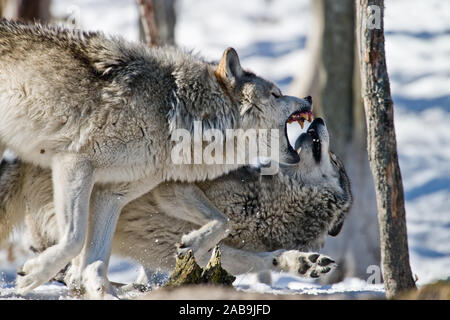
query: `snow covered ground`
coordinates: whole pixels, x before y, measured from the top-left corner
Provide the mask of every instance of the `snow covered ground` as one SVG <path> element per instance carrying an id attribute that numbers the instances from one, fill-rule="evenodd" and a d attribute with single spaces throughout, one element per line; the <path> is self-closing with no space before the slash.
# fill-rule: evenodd
<path id="1" fill-rule="evenodd" d="M 450 277 L 450 36 L 450 2 L 439 0 L 387 0 L 385 23 L 387 60 L 395 106 L 395 121 L 402 174 L 404 182 L 411 263 L 413 272 L 418 275 L 420 285 L 436 280 Z M 218 60 L 226 47 L 233 46 L 239 53 L 244 66 L 276 82 L 283 90 L 287 89 L 292 80 L 301 70 L 306 57 L 305 46 L 312 22 L 310 1 L 306 0 L 225 0 L 179 0 L 178 7 L 176 41 L 179 45 L 195 49 L 208 58 Z M 120 34 L 131 40 L 138 40 L 138 13 L 134 0 L 53 0 L 52 9 L 55 15 L 73 15 L 81 28 L 104 31 L 113 34 Z M 383 295 L 383 285 L 368 284 L 363 280 L 350 278 L 331 286 L 324 286 L 292 276 L 273 273 L 272 285 L 261 283 L 253 273 L 239 276 L 234 284 L 238 289 L 262 292 L 283 293 L 304 293 L 319 294 L 346 293 Z M 13 284 L 16 269 L 23 261 L 23 257 L 10 264 L 6 258 L 7 253 L 4 249 L 0 254 L 0 299 L 20 298 L 14 293 Z M 130 282 L 138 275 L 138 265 L 114 256 L 109 271 L 111 280 L 119 282 Z M 66 288 L 52 283 L 38 288 L 25 299 L 68 299 Z"/>

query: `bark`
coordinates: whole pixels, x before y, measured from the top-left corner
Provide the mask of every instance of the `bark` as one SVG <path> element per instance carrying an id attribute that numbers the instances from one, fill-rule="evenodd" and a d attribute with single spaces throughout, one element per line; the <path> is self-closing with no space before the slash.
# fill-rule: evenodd
<path id="1" fill-rule="evenodd" d="M 216 246 L 213 251 L 211 258 L 202 274 L 203 282 L 213 284 L 219 285 L 232 286 L 232 284 L 236 278 L 232 275 L 227 272 L 226 270 L 222 268 L 221 261 L 221 252 L 218 246 Z"/>
<path id="2" fill-rule="evenodd" d="M 176 21 L 175 0 L 137 0 L 140 12 L 140 35 L 141 41 L 143 41 L 151 46 L 175 45 L 175 25 Z"/>
<path id="3" fill-rule="evenodd" d="M 412 275 L 409 260 L 402 180 L 398 160 L 394 123 L 393 104 L 390 91 L 390 86 L 385 57 L 383 20 L 384 0 L 357 0 L 357 16 L 359 56 L 361 72 L 361 93 L 366 114 L 367 134 L 367 142 L 370 166 L 374 178 L 377 200 L 379 228 L 381 244 L 382 271 L 387 298 L 391 298 L 404 291 L 415 288 L 415 284 Z M 376 5 L 379 9 L 379 28 L 369 28 L 370 22 L 373 17 L 368 5 Z"/>
<path id="4" fill-rule="evenodd" d="M 236 278 L 223 269 L 221 263 L 221 253 L 219 248 L 217 245 L 213 251 L 210 260 L 204 270 L 196 263 L 192 250 L 190 250 L 183 256 L 177 256 L 175 268 L 164 287 L 171 287 L 169 288 L 178 287 L 183 285 L 202 284 L 207 284 L 228 286 L 232 286 L 233 282 Z"/>
<path id="5" fill-rule="evenodd" d="M 177 287 L 182 285 L 193 284 L 197 284 L 202 283 L 202 277 L 201 277 L 203 270 L 196 262 L 192 251 L 190 250 L 183 256 L 177 256 L 176 264 L 175 268 L 170 277 L 168 281 L 165 285 L 165 287 Z"/>

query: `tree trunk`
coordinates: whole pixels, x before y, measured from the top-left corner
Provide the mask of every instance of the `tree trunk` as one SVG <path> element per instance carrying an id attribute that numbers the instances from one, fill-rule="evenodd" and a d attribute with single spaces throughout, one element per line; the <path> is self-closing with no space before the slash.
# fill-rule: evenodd
<path id="1" fill-rule="evenodd" d="M 137 0 L 140 12 L 140 35 L 141 41 L 143 41 L 151 46 L 175 45 L 175 25 L 176 21 L 175 0 Z"/>
<path id="2" fill-rule="evenodd" d="M 320 113 L 325 119 L 332 118 L 332 121 L 327 121 L 327 126 L 329 130 L 333 135 L 333 148 L 339 157 L 343 158 L 346 154 L 346 144 L 351 140 L 353 133 L 353 83 L 354 49 L 355 44 L 354 37 L 354 9 L 353 0 L 326 0 L 317 2 L 322 3 L 324 16 L 324 27 L 322 40 L 321 61 L 320 69 L 321 77 Z"/>
<path id="3" fill-rule="evenodd" d="M 315 115 L 325 119 L 330 134 L 331 148 L 343 161 L 351 182 L 354 199 L 353 206 L 341 232 L 338 237 L 328 237 L 323 252 L 331 255 L 338 261 L 339 267 L 322 280 L 327 283 L 339 281 L 348 276 L 367 278 L 367 270 L 370 265 L 380 265 L 380 253 L 375 191 L 367 155 L 365 132 L 365 120 L 360 95 L 359 65 L 356 51 L 354 1 L 350 0 L 312 0 L 314 19 L 312 32 L 308 37 L 308 51 L 309 61 L 289 92 L 298 96 L 312 95 Z"/>
<path id="4" fill-rule="evenodd" d="M 0 0 L 0 12 L 1 16 L 10 19 L 18 20 L 26 22 L 32 22 L 36 21 L 41 22 L 47 22 L 51 19 L 50 10 L 50 0 Z"/>
<path id="5" fill-rule="evenodd" d="M 384 29 L 383 22 L 384 0 L 357 0 L 358 43 L 362 85 L 361 90 L 366 115 L 368 152 L 370 165 L 375 182 L 377 200 L 382 262 L 384 283 L 387 297 L 391 298 L 401 292 L 415 287 L 409 262 L 403 190 L 401 174 L 398 161 L 393 114 L 393 102 L 391 97 L 389 79 L 386 67 L 384 42 Z"/>

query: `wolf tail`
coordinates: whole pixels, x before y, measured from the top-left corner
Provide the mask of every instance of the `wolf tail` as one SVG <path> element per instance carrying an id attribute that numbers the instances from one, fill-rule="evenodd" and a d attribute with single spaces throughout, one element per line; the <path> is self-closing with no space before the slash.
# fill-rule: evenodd
<path id="1" fill-rule="evenodd" d="M 14 227 L 24 220 L 25 212 L 25 208 L 24 199 L 22 195 L 22 177 L 21 162 L 17 159 L 7 159 L 3 158 L 0 163 L 0 243 L 7 239 Z"/>

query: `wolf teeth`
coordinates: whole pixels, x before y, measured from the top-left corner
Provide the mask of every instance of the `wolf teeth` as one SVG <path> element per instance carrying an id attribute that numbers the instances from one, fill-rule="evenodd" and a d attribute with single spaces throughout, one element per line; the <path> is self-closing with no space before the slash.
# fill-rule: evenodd
<path id="1" fill-rule="evenodd" d="M 298 155 L 300 155 L 302 148 L 300 147 L 297 151 Z"/>
<path id="2" fill-rule="evenodd" d="M 304 122 L 307 121 L 311 123 L 312 122 L 314 118 L 311 112 L 303 112 L 301 113 L 293 114 L 287 121 L 288 124 L 293 122 L 297 122 L 303 130 L 304 126 Z"/>

